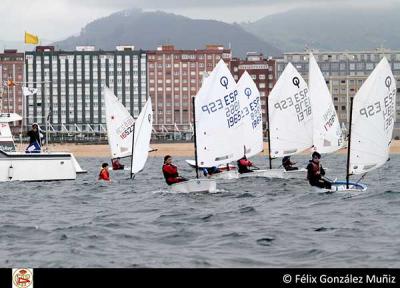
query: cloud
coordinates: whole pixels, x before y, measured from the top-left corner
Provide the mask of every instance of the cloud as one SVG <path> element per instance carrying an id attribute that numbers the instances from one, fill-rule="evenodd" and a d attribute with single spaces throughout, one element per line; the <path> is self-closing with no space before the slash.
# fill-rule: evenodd
<path id="1" fill-rule="evenodd" d="M 324 4 L 333 5 L 337 4 L 354 5 L 361 5 L 359 6 L 374 4 L 377 6 L 381 6 L 386 4 L 397 3 L 399 0 L 382 0 L 378 1 L 374 0 L 298 0 L 200 0 L 132 0 L 71 0 L 72 3 L 80 3 L 83 5 L 94 6 L 92 5 L 107 7 L 107 8 L 114 7 L 124 8 L 135 7 L 147 9 L 186 9 L 204 7 L 211 8 L 209 9 L 223 7 L 228 8 L 252 6 L 265 6 L 263 7 L 282 5 L 297 5 Z"/>
<path id="2" fill-rule="evenodd" d="M 124 9 L 141 8 L 147 11 L 161 10 L 199 19 L 212 19 L 230 22 L 254 21 L 265 16 L 301 7 L 308 7 L 322 4 L 328 8 L 335 6 L 346 7 L 350 6 L 361 7 L 384 7 L 398 2 L 398 0 L 319 0 L 200 0 L 82 0 L 2 0 L 0 12 L 0 27 L 4 27 L 0 32 L 0 40 L 15 40 L 22 41 L 24 30 L 38 35 L 41 39 L 46 38 L 53 41 L 63 39 L 71 35 L 76 34 L 88 23 L 96 19 Z"/>

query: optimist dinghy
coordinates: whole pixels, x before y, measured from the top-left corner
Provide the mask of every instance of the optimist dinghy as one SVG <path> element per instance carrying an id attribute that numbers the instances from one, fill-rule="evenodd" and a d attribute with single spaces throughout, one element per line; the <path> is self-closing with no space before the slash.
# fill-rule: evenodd
<path id="1" fill-rule="evenodd" d="M 392 139 L 395 117 L 396 89 L 396 80 L 393 75 L 390 65 L 385 57 L 383 58 L 370 75 L 355 96 L 351 101 L 349 133 L 347 160 L 347 172 L 345 181 L 335 181 L 330 190 L 323 189 L 331 192 L 340 191 L 366 191 L 368 187 L 364 184 L 351 182 L 349 180 L 350 175 L 358 175 L 363 174 L 362 178 L 369 172 L 383 166 L 389 159 L 389 150 Z"/>

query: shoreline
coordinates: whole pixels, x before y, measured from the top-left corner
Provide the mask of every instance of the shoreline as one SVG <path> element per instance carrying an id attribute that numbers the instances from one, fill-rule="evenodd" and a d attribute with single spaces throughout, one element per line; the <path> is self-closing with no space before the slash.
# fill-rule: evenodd
<path id="1" fill-rule="evenodd" d="M 50 144 L 47 149 L 51 152 L 66 152 L 73 153 L 77 157 L 86 157 L 103 158 L 110 157 L 110 150 L 108 144 L 69 144 Z M 149 153 L 149 157 L 162 157 L 168 154 L 172 156 L 179 156 L 194 157 L 194 145 L 190 142 L 186 142 L 184 143 L 154 143 L 150 145 L 153 149 L 158 149 L 156 151 Z M 390 149 L 390 154 L 400 154 L 400 140 L 393 140 Z M 24 151 L 27 145 L 27 144 L 16 143 L 17 151 Z M 264 152 L 259 153 L 265 155 L 267 154 L 268 148 L 268 144 L 264 142 Z M 345 148 L 334 153 L 347 154 L 347 149 Z M 306 155 L 311 153 L 308 149 L 299 154 Z"/>

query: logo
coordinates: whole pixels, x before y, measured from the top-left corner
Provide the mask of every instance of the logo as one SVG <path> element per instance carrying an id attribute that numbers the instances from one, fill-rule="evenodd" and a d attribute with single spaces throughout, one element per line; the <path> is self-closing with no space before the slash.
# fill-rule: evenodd
<path id="1" fill-rule="evenodd" d="M 30 287 L 28 288 L 33 288 L 33 269 L 23 268 L 25 269 L 13 269 L 12 280 L 13 288 L 25 288 Z"/>
<path id="2" fill-rule="evenodd" d="M 390 85 L 391 87 L 392 80 L 390 76 L 387 76 L 385 80 L 385 85 L 388 89 L 389 91 L 390 89 Z"/>
<path id="3" fill-rule="evenodd" d="M 250 88 L 246 88 L 244 91 L 244 94 L 249 98 L 251 96 L 252 92 Z"/>
<path id="4" fill-rule="evenodd" d="M 220 78 L 220 84 L 227 89 L 228 89 L 228 84 L 229 82 L 227 77 L 224 76 Z"/>
<path id="5" fill-rule="evenodd" d="M 298 77 L 294 77 L 292 80 L 293 84 L 299 88 L 301 87 L 299 87 L 300 81 Z"/>

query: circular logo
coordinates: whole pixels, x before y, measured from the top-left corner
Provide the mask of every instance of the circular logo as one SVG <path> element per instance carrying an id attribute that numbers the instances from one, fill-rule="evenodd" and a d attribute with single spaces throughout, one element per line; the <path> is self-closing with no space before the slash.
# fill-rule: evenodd
<path id="1" fill-rule="evenodd" d="M 17 269 L 13 274 L 12 280 L 15 287 L 22 288 L 26 288 L 30 286 L 33 282 L 33 272 L 29 269 Z"/>
<path id="2" fill-rule="evenodd" d="M 301 87 L 299 87 L 300 81 L 298 77 L 294 77 L 292 80 L 293 84 L 299 88 Z"/>
<path id="3" fill-rule="evenodd" d="M 389 76 L 387 76 L 385 80 L 385 85 L 389 90 L 392 82 L 392 80 L 390 76 Z"/>
<path id="4" fill-rule="evenodd" d="M 252 93 L 251 89 L 250 88 L 246 88 L 244 91 L 244 94 L 248 97 L 250 97 Z"/>
<path id="5" fill-rule="evenodd" d="M 227 89 L 228 89 L 228 84 L 229 82 L 227 77 L 223 76 L 220 78 L 220 84 Z"/>

